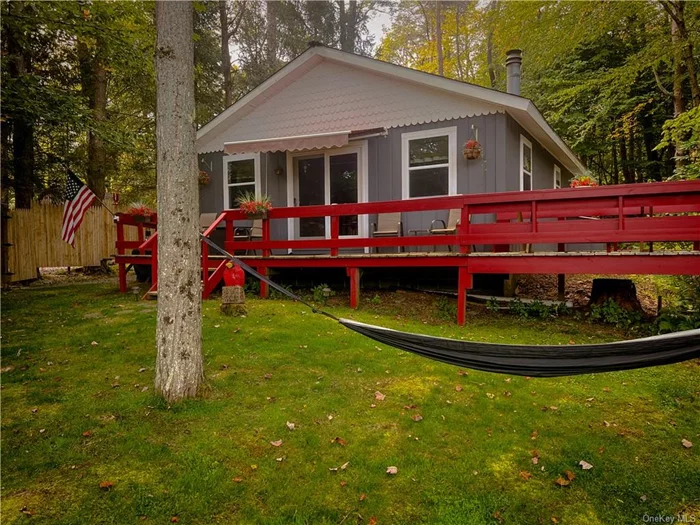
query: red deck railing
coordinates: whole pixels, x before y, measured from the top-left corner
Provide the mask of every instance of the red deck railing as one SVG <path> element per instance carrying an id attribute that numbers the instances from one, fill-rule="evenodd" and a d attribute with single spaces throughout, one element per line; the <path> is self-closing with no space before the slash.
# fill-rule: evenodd
<path id="1" fill-rule="evenodd" d="M 203 234 L 210 237 L 222 223 L 225 227 L 224 249 L 232 253 L 255 252 L 248 262 L 264 274 L 271 267 L 345 267 L 352 282 L 359 282 L 358 267 L 450 266 L 459 268 L 459 292 L 470 287 L 472 273 L 639 273 L 700 274 L 700 203 L 700 181 L 673 182 L 467 195 L 395 201 L 282 208 L 273 208 L 262 222 L 262 238 L 258 240 L 234 240 L 234 229 L 246 216 L 239 210 L 224 210 Z M 339 236 L 340 217 L 398 212 L 404 213 L 460 209 L 461 221 L 455 234 L 437 236 L 428 234 L 383 238 Z M 549 257 L 518 257 L 511 253 L 485 259 L 484 252 L 508 252 L 510 245 L 557 245 L 557 252 L 564 252 L 566 244 L 599 243 L 613 250 L 621 243 L 647 243 L 690 241 L 694 252 L 662 261 L 642 257 L 605 260 L 605 252 L 575 260 L 552 252 Z M 330 234 L 328 238 L 298 239 L 271 239 L 271 222 L 311 217 L 330 217 Z M 444 253 L 440 256 L 416 253 L 407 254 L 403 257 L 388 257 L 379 254 L 349 255 L 340 250 L 387 248 L 417 248 L 436 245 L 456 247 L 454 253 Z M 124 225 L 136 225 L 131 217 L 121 216 L 117 224 L 117 255 L 131 249 L 152 250 L 150 259 L 155 275 L 157 268 L 156 242 L 142 238 L 140 229 L 139 241 L 124 241 Z M 202 242 L 203 294 L 207 297 L 221 280 L 225 262 L 212 256 L 208 245 Z M 273 251 L 311 250 L 326 256 L 272 256 Z M 138 259 L 122 256 L 117 259 L 120 264 L 120 285 L 125 291 L 126 283 L 121 270 Z"/>

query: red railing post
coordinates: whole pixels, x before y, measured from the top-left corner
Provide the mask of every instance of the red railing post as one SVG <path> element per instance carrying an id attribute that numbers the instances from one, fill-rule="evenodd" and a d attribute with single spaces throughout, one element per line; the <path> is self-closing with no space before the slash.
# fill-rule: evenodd
<path id="1" fill-rule="evenodd" d="M 202 298 L 204 299 L 208 298 L 209 294 L 209 271 L 208 267 L 209 251 L 209 246 L 205 241 L 201 241 L 201 261 L 202 283 Z"/>
<path id="2" fill-rule="evenodd" d="M 331 240 L 334 241 L 339 238 L 339 216 L 333 215 L 331 218 Z M 339 252 L 338 247 L 331 247 L 330 254 L 331 252 L 331 256 L 337 256 Z"/>
<path id="3" fill-rule="evenodd" d="M 458 231 L 460 237 L 460 241 L 459 250 L 461 254 L 467 254 L 471 252 L 471 246 L 468 240 L 469 233 L 470 229 L 470 223 L 469 206 L 466 204 L 464 204 L 461 211 L 460 221 Z"/>
<path id="4" fill-rule="evenodd" d="M 120 217 L 118 216 L 115 218 L 117 230 L 117 251 L 116 249 L 118 255 L 123 255 L 125 251 L 122 244 L 124 241 L 124 225 L 119 221 Z M 119 284 L 120 292 L 124 294 L 127 290 L 126 267 L 126 263 L 119 263 L 118 266 L 119 280 Z"/>
<path id="5" fill-rule="evenodd" d="M 358 307 L 360 298 L 360 268 L 347 268 L 346 272 L 350 280 L 350 307 L 355 310 Z"/>
<path id="6" fill-rule="evenodd" d="M 458 270 L 458 289 L 457 322 L 459 326 L 463 326 L 466 321 L 466 306 L 467 292 L 472 286 L 472 276 L 468 271 L 467 266 L 460 266 Z"/>
<path id="7" fill-rule="evenodd" d="M 266 217 L 262 219 L 262 239 L 264 243 L 268 243 L 270 240 L 270 218 Z M 262 252 L 263 257 L 270 257 L 272 250 L 264 248 Z"/>

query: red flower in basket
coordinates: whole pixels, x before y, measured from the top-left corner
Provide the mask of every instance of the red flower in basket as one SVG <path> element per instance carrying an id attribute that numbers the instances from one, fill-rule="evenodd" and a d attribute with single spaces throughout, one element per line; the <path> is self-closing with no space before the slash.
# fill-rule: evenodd
<path id="1" fill-rule="evenodd" d="M 137 222 L 144 222 L 151 219 L 152 215 L 155 215 L 156 212 L 145 205 L 140 203 L 137 203 L 132 206 L 126 213 L 131 216 Z"/>
<path id="2" fill-rule="evenodd" d="M 598 186 L 598 183 L 594 177 L 588 174 L 583 174 L 585 175 L 580 175 L 573 178 L 570 183 L 570 187 L 574 188 L 581 187 L 594 187 Z"/>
<path id="3" fill-rule="evenodd" d="M 480 143 L 474 139 L 470 139 L 464 144 L 463 151 L 463 156 L 468 160 L 473 160 L 478 159 L 481 155 L 482 148 Z"/>
<path id="4" fill-rule="evenodd" d="M 245 282 L 245 276 L 244 272 L 241 267 L 231 262 L 228 262 L 224 270 L 223 274 L 224 282 L 226 286 L 243 286 Z"/>
<path id="5" fill-rule="evenodd" d="M 256 197 L 253 193 L 247 192 L 238 198 L 239 209 L 245 213 L 248 218 L 255 219 L 267 217 L 267 212 L 272 209 L 271 199 L 267 196 Z"/>

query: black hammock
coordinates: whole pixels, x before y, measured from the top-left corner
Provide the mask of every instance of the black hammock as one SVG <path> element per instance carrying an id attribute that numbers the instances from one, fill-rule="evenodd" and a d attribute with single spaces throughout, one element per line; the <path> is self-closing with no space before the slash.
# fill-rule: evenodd
<path id="1" fill-rule="evenodd" d="M 478 370 L 505 374 L 538 377 L 553 377 L 625 370 L 676 363 L 700 357 L 700 329 L 612 343 L 583 345 L 533 345 L 499 344 L 466 341 L 409 333 L 339 318 L 327 312 L 318 309 L 287 289 L 275 283 L 221 248 L 206 237 L 202 237 L 205 242 L 252 275 L 283 294 L 310 307 L 313 311 L 333 319 L 350 329 L 384 344 L 452 365 Z"/>

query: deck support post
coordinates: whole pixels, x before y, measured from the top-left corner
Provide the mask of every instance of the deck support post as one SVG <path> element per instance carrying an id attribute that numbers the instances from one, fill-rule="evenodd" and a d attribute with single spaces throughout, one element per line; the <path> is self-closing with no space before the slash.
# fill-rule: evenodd
<path id="1" fill-rule="evenodd" d="M 355 310 L 358 307 L 360 298 L 360 268 L 347 268 L 346 272 L 350 280 L 350 307 Z"/>
<path id="2" fill-rule="evenodd" d="M 467 292 L 472 286 L 472 274 L 468 273 L 468 268 L 464 266 L 460 266 L 458 270 L 458 291 L 457 322 L 459 326 L 464 326 L 466 321 L 466 300 Z"/>
<path id="3" fill-rule="evenodd" d="M 127 289 L 126 264 L 120 262 L 118 266 L 119 267 L 118 271 L 119 279 L 119 288 L 121 293 L 126 293 Z"/>
<path id="4" fill-rule="evenodd" d="M 263 281 L 260 281 L 260 297 L 264 299 L 269 298 L 269 287 L 267 283 Z M 269 271 L 267 267 L 262 268 L 255 269 L 262 275 L 267 277 Z"/>
<path id="5" fill-rule="evenodd" d="M 561 303 L 565 300 L 565 274 L 557 274 L 558 299 Z M 558 252 L 562 253 L 566 251 L 566 247 L 565 243 L 558 243 Z M 606 246 L 609 247 L 609 244 Z"/>

